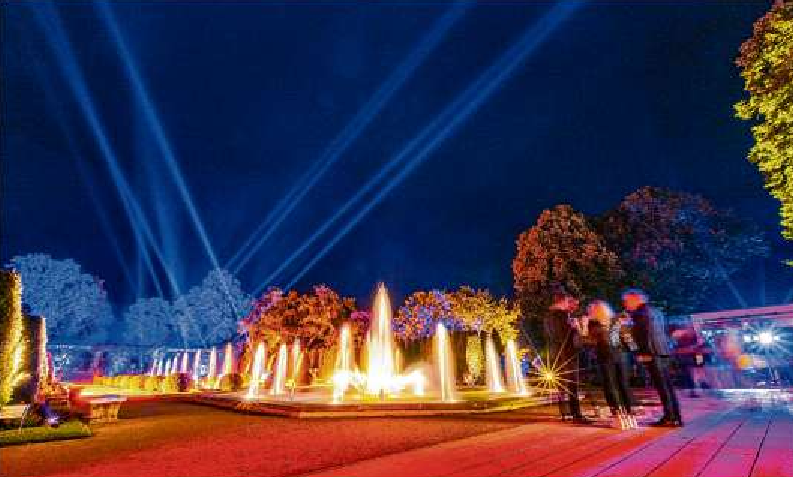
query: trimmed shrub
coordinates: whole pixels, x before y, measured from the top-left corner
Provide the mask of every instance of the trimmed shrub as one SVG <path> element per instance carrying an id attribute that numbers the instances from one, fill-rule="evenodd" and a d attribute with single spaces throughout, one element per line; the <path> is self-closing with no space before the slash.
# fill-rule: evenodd
<path id="1" fill-rule="evenodd" d="M 223 391 L 239 391 L 242 387 L 242 376 L 237 373 L 232 373 L 223 376 L 220 382 L 220 389 Z"/>
<path id="2" fill-rule="evenodd" d="M 135 390 L 143 389 L 144 382 L 146 377 L 142 375 L 134 375 L 129 377 L 127 384 L 127 388 Z"/>
<path id="3" fill-rule="evenodd" d="M 164 379 L 162 376 L 147 376 L 144 381 L 143 389 L 147 391 L 160 391 L 162 383 Z"/>
<path id="4" fill-rule="evenodd" d="M 170 376 L 164 377 L 160 385 L 160 391 L 166 393 L 173 393 L 178 391 L 178 375 L 172 375 Z"/>

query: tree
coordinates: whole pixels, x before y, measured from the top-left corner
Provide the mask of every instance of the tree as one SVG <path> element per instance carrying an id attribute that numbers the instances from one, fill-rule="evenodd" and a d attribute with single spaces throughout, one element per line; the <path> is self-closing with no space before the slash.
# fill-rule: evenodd
<path id="1" fill-rule="evenodd" d="M 670 313 L 693 311 L 712 292 L 713 288 L 722 283 L 754 257 L 763 256 L 767 251 L 762 235 L 751 223 L 738 218 L 728 211 L 718 210 L 701 196 L 654 187 L 643 187 L 625 198 L 616 209 L 609 212 L 598 223 L 609 247 L 618 253 L 628 276 L 628 282 L 644 289 Z"/>
<path id="2" fill-rule="evenodd" d="M 209 272 L 202 282 L 174 300 L 173 307 L 175 324 L 178 328 L 184 342 L 190 345 L 207 346 L 229 339 L 236 333 L 238 323 L 249 311 L 252 301 L 249 295 L 242 291 L 240 282 L 227 271 L 222 269 L 214 269 Z"/>
<path id="3" fill-rule="evenodd" d="M 355 310 L 355 301 L 351 298 L 341 298 L 335 291 L 324 285 L 314 286 L 312 293 L 300 294 L 293 290 L 285 294 L 280 289 L 272 288 L 253 304 L 253 309 L 243 321 L 242 326 L 247 331 L 250 342 L 265 341 L 272 350 L 278 343 L 289 343 L 298 338 L 303 349 L 327 349 L 335 344 L 337 337 L 337 328 L 344 322 L 349 320 Z"/>
<path id="4" fill-rule="evenodd" d="M 47 325 L 47 333 L 52 341 L 61 343 L 80 342 L 102 342 L 106 335 L 106 329 L 112 320 L 112 310 L 101 280 L 89 274 L 82 272 L 80 265 L 71 259 L 57 260 L 45 254 L 36 253 L 12 257 L 11 264 L 21 275 L 23 291 L 22 299 L 30 308 L 32 314 L 45 316 Z"/>
<path id="5" fill-rule="evenodd" d="M 127 336 L 130 341 L 139 345 L 161 345 L 166 344 L 183 346 L 185 344 L 181 333 L 176 324 L 174 307 L 166 300 L 160 297 L 141 298 L 128 308 L 123 317 Z"/>
<path id="6" fill-rule="evenodd" d="M 562 285 L 571 294 L 581 300 L 600 298 L 614 299 L 620 285 L 620 281 L 624 274 L 617 255 L 607 247 L 604 241 L 583 215 L 568 205 L 559 205 L 542 213 L 534 226 L 519 235 L 517 242 L 517 252 L 512 264 L 515 293 L 524 318 L 523 327 L 530 336 L 540 337 L 544 336 L 541 324 L 551 303 L 552 290 L 555 285 Z"/>
<path id="7" fill-rule="evenodd" d="M 495 299 L 488 290 L 476 290 L 467 286 L 462 286 L 457 291 L 446 294 L 452 305 L 452 313 L 467 329 L 479 332 L 491 333 L 495 331 L 503 341 L 517 338 L 516 324 L 520 314 L 518 307 L 511 304 L 506 298 Z"/>
<path id="8" fill-rule="evenodd" d="M 752 131 L 755 142 L 749 153 L 749 160 L 756 165 L 765 177 L 765 184 L 771 195 L 781 202 L 781 219 L 783 236 L 789 240 L 793 239 L 793 3 L 777 0 L 770 11 L 754 23 L 753 36 L 741 44 L 740 55 L 736 61 L 741 70 L 745 89 L 749 94 L 749 98 L 739 102 L 735 106 L 737 117 L 753 122 Z"/>
<path id="9" fill-rule="evenodd" d="M 24 326 L 21 305 L 21 280 L 19 274 L 14 271 L 0 270 L 0 408 L 9 402 L 14 388 L 18 382 L 25 378 L 26 374 L 23 364 L 26 360 L 24 336 Z"/>
<path id="10" fill-rule="evenodd" d="M 401 339 L 408 342 L 425 339 L 434 335 L 437 324 L 442 322 L 448 330 L 464 329 L 464 324 L 452 313 L 452 303 L 445 292 L 435 289 L 428 291 L 416 291 L 407 297 L 404 304 L 393 318 L 394 333 Z"/>

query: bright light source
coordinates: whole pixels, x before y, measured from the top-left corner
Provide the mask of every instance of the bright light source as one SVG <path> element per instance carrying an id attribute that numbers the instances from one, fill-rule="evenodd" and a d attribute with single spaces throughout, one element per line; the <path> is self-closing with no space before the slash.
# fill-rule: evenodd
<path id="1" fill-rule="evenodd" d="M 768 331 L 762 331 L 764 332 L 760 332 L 757 336 L 757 341 L 761 344 L 766 345 L 771 344 L 774 340 L 774 336 L 772 332 Z"/>
<path id="2" fill-rule="evenodd" d="M 752 341 L 752 336 L 750 335 L 743 335 L 743 338 L 744 342 L 748 342 L 747 343 Z"/>

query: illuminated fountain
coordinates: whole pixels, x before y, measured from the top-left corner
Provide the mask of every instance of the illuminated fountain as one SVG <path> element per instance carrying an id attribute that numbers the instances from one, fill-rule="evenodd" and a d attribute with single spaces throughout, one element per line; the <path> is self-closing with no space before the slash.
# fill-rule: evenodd
<path id="1" fill-rule="evenodd" d="M 489 333 L 486 339 L 486 378 L 488 391 L 492 393 L 501 393 L 506 392 L 504 388 L 499 360 L 492 337 Z"/>
<path id="2" fill-rule="evenodd" d="M 181 366 L 180 373 L 187 373 L 188 369 L 189 352 L 183 352 L 181 356 Z"/>
<path id="3" fill-rule="evenodd" d="M 211 388 L 214 383 L 216 373 L 217 363 L 217 351 L 214 345 L 211 349 L 208 367 L 208 371 L 206 379 L 206 386 Z"/>
<path id="4" fill-rule="evenodd" d="M 451 402 L 455 400 L 455 383 L 454 362 L 452 354 L 450 342 L 446 328 L 442 323 L 438 323 L 436 329 L 434 344 L 434 350 L 436 366 L 436 371 L 438 375 L 438 383 L 441 400 L 445 402 Z"/>
<path id="5" fill-rule="evenodd" d="M 224 353 L 223 370 L 222 376 L 232 374 L 233 370 L 233 363 L 234 359 L 233 352 L 232 343 L 228 342 L 225 347 Z"/>
<path id="6" fill-rule="evenodd" d="M 262 369 L 264 365 L 266 354 L 265 346 L 263 342 L 259 342 L 257 346 L 251 372 L 250 381 L 247 397 L 250 398 L 256 397 L 258 394 L 259 383 L 262 375 Z"/>
<path id="7" fill-rule="evenodd" d="M 193 364 L 193 370 L 192 377 L 194 382 L 197 382 L 200 376 L 200 366 L 201 354 L 202 354 L 201 350 L 197 350 L 194 355 Z"/>
<path id="8" fill-rule="evenodd" d="M 336 356 L 335 371 L 333 377 L 333 402 L 338 404 L 342 400 L 345 390 L 352 384 L 353 374 L 353 352 L 352 347 L 350 325 L 346 322 L 341 328 L 338 351 Z"/>
<path id="9" fill-rule="evenodd" d="M 436 323 L 431 353 L 407 364 L 403 372 L 403 358 L 392 328 L 392 310 L 385 286 L 381 284 L 376 290 L 369 329 L 363 341 L 363 349 L 355 350 L 354 324 L 346 323 L 340 326 L 333 371 L 329 382 L 316 375 L 312 384 L 306 385 L 300 381 L 305 342 L 289 341 L 285 336 L 277 337 L 278 347 L 272 350 L 272 370 L 268 362 L 266 345 L 262 342 L 254 344 L 249 383 L 245 390 L 228 392 L 207 391 L 198 398 L 205 402 L 246 412 L 296 417 L 319 416 L 449 415 L 464 412 L 489 412 L 533 405 L 520 373 L 515 342 L 506 342 L 506 352 L 510 393 L 506 392 L 500 361 L 492 336 L 486 338 L 488 395 L 477 389 L 457 389 L 451 333 L 443 323 Z M 231 372 L 231 359 L 225 357 L 221 376 Z M 214 373 L 216 351 L 210 353 L 210 374 Z M 264 384 L 271 373 L 272 378 L 270 387 L 264 390 Z M 229 344 L 224 354 L 230 358 Z M 359 350 L 360 361 L 355 362 Z"/>
<path id="10" fill-rule="evenodd" d="M 291 360 L 291 379 L 294 385 L 299 378 L 302 361 L 302 356 L 300 348 L 300 341 L 296 338 L 293 343 L 292 347 Z"/>
<path id="11" fill-rule="evenodd" d="M 518 359 L 516 345 L 514 340 L 508 340 L 506 346 L 506 370 L 511 392 L 520 395 L 529 395 L 523 378 L 523 374 L 521 370 L 520 363 Z"/>
<path id="12" fill-rule="evenodd" d="M 287 368 L 288 353 L 286 343 L 281 343 L 277 357 L 276 366 L 272 387 L 269 393 L 274 396 L 279 396 L 285 394 L 285 383 Z"/>
<path id="13" fill-rule="evenodd" d="M 352 357 L 337 361 L 337 368 L 333 375 L 334 393 L 334 402 L 340 402 L 349 387 L 355 387 L 365 395 L 383 398 L 396 396 L 410 386 L 414 395 L 423 397 L 426 378 L 420 371 L 415 370 L 407 374 L 398 374 L 396 364 L 396 349 L 394 345 L 391 323 L 391 307 L 385 286 L 381 283 L 376 294 L 372 322 L 366 341 L 367 364 L 365 374 L 353 369 Z M 340 341 L 340 353 L 352 356 L 349 328 Z"/>

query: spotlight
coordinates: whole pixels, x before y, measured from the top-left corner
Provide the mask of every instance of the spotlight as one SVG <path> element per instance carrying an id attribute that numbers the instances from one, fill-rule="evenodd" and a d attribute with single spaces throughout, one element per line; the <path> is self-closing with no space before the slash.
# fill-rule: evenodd
<path id="1" fill-rule="evenodd" d="M 478 110 L 482 103 L 488 99 L 524 60 L 529 53 L 533 51 L 575 10 L 580 6 L 580 2 L 559 2 L 533 26 L 526 29 L 516 42 L 501 55 L 460 94 L 447 106 L 416 136 L 404 147 L 318 230 L 257 289 L 257 294 L 291 262 L 294 255 L 300 253 L 329 228 L 343 214 L 357 203 L 371 190 L 380 184 L 380 190 L 366 203 L 359 210 L 294 277 L 285 288 L 289 288 L 293 285 L 387 195 L 398 185 L 444 141 L 450 137 L 466 119 Z M 403 166 L 385 184 L 381 184 L 397 166 Z"/>
<path id="2" fill-rule="evenodd" d="M 770 331 L 762 331 L 764 332 L 760 332 L 757 336 L 757 340 L 760 344 L 764 345 L 768 345 L 772 343 L 775 339 L 775 338 L 774 334 Z"/>

